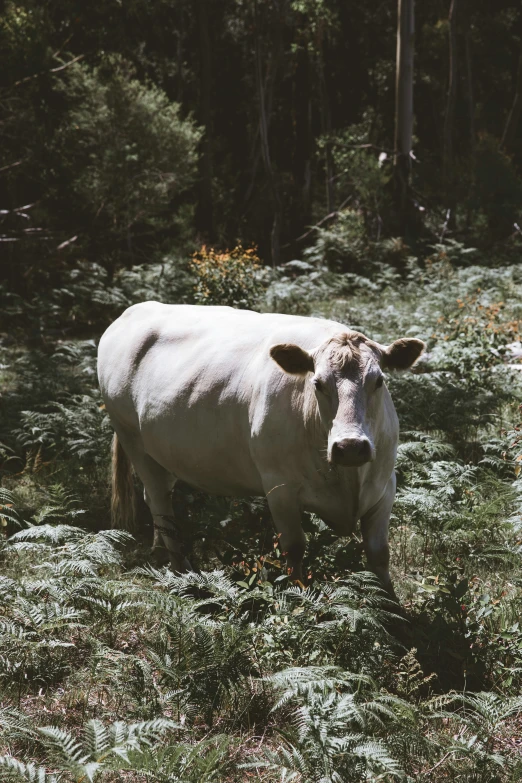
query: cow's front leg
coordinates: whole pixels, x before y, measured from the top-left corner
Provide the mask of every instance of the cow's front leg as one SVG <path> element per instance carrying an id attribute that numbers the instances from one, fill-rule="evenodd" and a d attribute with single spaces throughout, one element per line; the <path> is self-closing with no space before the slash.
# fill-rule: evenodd
<path id="1" fill-rule="evenodd" d="M 266 484 L 266 492 L 268 503 L 276 530 L 280 537 L 280 549 L 286 555 L 288 568 L 293 580 L 303 582 L 303 573 L 302 568 L 304 555 L 306 547 L 306 537 L 302 528 L 302 514 L 295 491 L 295 486 L 285 484 L 279 480 Z"/>
<path id="2" fill-rule="evenodd" d="M 379 578 L 392 599 L 397 600 L 389 572 L 389 555 L 388 530 L 391 511 L 395 496 L 396 482 L 394 473 L 389 481 L 383 496 L 361 519 L 361 529 L 365 551 L 369 567 Z"/>

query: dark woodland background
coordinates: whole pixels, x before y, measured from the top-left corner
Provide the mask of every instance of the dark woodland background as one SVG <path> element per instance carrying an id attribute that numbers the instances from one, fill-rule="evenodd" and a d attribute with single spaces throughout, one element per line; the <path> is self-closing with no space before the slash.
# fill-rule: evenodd
<path id="1" fill-rule="evenodd" d="M 10 289 L 26 295 L 81 259 L 101 263 L 111 275 L 117 267 L 152 261 L 163 253 L 195 244 L 257 246 L 263 262 L 276 264 L 297 257 L 310 239 L 309 227 L 347 206 L 362 216 L 362 235 L 370 240 L 403 234 L 410 243 L 447 233 L 485 245 L 509 240 L 520 217 L 522 149 L 522 13 L 519 3 L 457 0 L 417 5 L 415 27 L 414 134 L 410 201 L 417 218 L 404 227 L 393 184 L 397 10 L 394 3 L 327 0 L 194 0 L 81 2 L 5 2 L 0 20 L 1 159 L 0 172 L 2 279 Z"/>

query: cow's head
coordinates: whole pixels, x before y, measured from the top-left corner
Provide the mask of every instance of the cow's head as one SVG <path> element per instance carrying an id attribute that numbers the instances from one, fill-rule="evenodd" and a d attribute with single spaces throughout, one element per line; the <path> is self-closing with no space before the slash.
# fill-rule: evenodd
<path id="1" fill-rule="evenodd" d="M 423 341 L 413 338 L 401 338 L 387 347 L 374 342 L 357 332 L 345 332 L 333 337 L 310 352 L 294 344 L 279 344 L 271 347 L 270 356 L 286 373 L 293 375 L 311 374 L 310 380 L 314 390 L 321 420 L 328 435 L 327 458 L 330 463 L 350 467 L 357 467 L 376 458 L 372 425 L 379 420 L 379 412 L 383 402 L 384 370 L 405 370 L 412 366 L 425 348 Z"/>

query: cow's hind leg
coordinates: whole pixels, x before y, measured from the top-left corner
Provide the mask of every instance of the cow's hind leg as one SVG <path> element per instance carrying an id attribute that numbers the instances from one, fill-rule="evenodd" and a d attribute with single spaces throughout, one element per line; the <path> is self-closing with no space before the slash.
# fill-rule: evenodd
<path id="1" fill-rule="evenodd" d="M 265 483 L 265 489 L 268 503 L 276 530 L 280 536 L 280 550 L 286 554 L 288 568 L 291 572 L 292 580 L 303 582 L 302 564 L 306 546 L 306 538 L 302 526 L 302 513 L 295 492 L 295 486 L 285 485 L 275 479 L 272 485 Z"/>
<path id="2" fill-rule="evenodd" d="M 361 529 L 365 551 L 369 567 L 379 578 L 392 599 L 397 601 L 389 572 L 389 554 L 388 533 L 389 521 L 395 494 L 396 483 L 395 474 L 390 479 L 383 496 L 361 519 Z"/>
<path id="3" fill-rule="evenodd" d="M 173 513 L 171 493 L 177 480 L 175 476 L 168 472 L 144 451 L 140 438 L 125 431 L 118 430 L 118 437 L 144 487 L 144 497 L 153 517 L 154 529 L 154 538 L 153 549 L 160 546 L 162 541 L 168 553 L 172 568 L 176 572 L 191 570 L 190 564 L 185 556 L 183 546 Z"/>

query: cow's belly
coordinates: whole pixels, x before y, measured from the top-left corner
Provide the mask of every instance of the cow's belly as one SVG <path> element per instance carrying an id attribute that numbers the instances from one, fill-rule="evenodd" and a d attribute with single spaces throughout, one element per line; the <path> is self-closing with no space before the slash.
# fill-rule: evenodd
<path id="1" fill-rule="evenodd" d="M 241 417 L 224 409 L 201 410 L 185 410 L 164 420 L 149 421 L 141 424 L 141 436 L 145 451 L 156 461 L 176 477 L 196 488 L 211 494 L 230 496 L 251 496 L 264 494 L 260 475 L 250 453 L 249 439 L 246 435 Z"/>
<path id="2" fill-rule="evenodd" d="M 173 459 L 164 467 L 177 477 L 196 489 L 201 490 L 209 494 L 236 497 L 247 497 L 259 495 L 263 495 L 263 488 L 255 468 L 251 471 L 245 469 L 245 465 L 238 465 L 226 462 L 226 457 L 220 454 L 209 455 L 210 459 L 216 457 L 216 462 L 195 464 L 188 463 L 182 457 L 174 455 Z"/>

